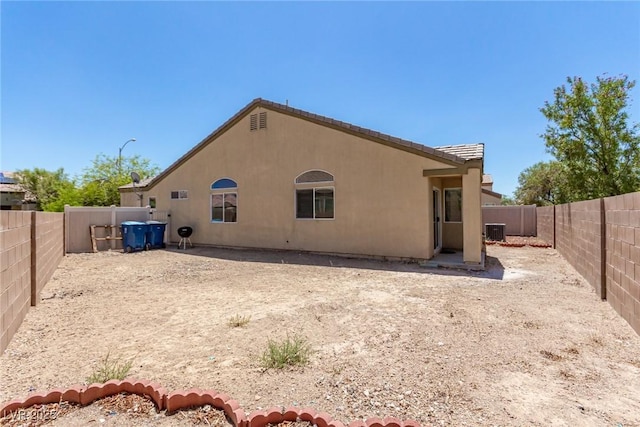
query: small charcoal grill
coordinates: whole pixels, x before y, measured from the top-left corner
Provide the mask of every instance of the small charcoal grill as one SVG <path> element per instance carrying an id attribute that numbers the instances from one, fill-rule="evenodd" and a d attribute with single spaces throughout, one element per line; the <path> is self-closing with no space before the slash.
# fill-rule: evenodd
<path id="1" fill-rule="evenodd" d="M 177 232 L 181 239 L 178 245 L 178 250 L 179 248 L 180 250 L 181 244 L 186 251 L 186 247 L 187 241 L 192 248 L 193 246 L 191 242 L 190 237 L 192 235 L 193 231 L 192 227 L 186 226 L 185 226 L 177 228 Z"/>

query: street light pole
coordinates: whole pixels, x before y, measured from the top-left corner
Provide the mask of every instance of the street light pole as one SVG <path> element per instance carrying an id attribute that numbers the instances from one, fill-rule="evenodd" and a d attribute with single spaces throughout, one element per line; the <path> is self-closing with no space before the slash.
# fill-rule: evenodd
<path id="1" fill-rule="evenodd" d="M 136 140 L 136 138 L 132 138 L 128 140 L 119 148 L 118 163 L 118 176 L 122 175 L 121 174 L 121 171 L 122 151 L 129 142 L 135 142 Z"/>

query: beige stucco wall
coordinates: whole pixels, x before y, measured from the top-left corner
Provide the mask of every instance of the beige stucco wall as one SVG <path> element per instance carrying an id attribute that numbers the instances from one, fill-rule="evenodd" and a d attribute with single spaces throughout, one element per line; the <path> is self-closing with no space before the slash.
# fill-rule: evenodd
<path id="1" fill-rule="evenodd" d="M 502 201 L 503 200 L 499 197 L 494 196 L 490 194 L 482 193 L 481 196 L 481 202 L 483 206 L 486 206 L 501 205 Z"/>
<path id="2" fill-rule="evenodd" d="M 143 192 L 137 191 L 139 192 L 120 192 L 120 206 L 127 207 L 140 207 L 140 200 L 139 195 L 142 195 L 143 205 L 142 207 L 146 207 L 148 204 L 148 198 L 149 196 L 147 192 Z"/>
<path id="3" fill-rule="evenodd" d="M 479 168 L 469 168 L 468 173 L 462 176 L 462 190 L 463 204 L 462 208 L 463 214 L 463 225 L 464 251 L 463 258 L 465 263 L 476 264 L 481 262 L 482 240 L 482 214 L 480 206 L 481 199 L 480 188 L 482 173 Z"/>
<path id="4" fill-rule="evenodd" d="M 171 211 L 173 228 L 188 225 L 194 228 L 192 242 L 228 246 L 257 247 L 428 259 L 433 254 L 432 245 L 431 189 L 428 178 L 422 176 L 423 170 L 450 168 L 447 164 L 410 153 L 281 113 L 257 107 L 252 113 L 267 111 L 268 129 L 249 131 L 249 115 L 245 117 L 194 156 L 188 159 L 163 180 L 147 190 L 144 197 L 157 196 L 157 209 Z M 299 220 L 295 218 L 295 178 L 302 173 L 314 169 L 327 171 L 335 176 L 335 220 Z M 238 184 L 238 223 L 210 223 L 210 184 L 223 177 L 234 179 Z M 170 191 L 188 190 L 188 200 L 170 200 Z M 476 190 L 479 199 L 480 185 L 478 181 Z"/>

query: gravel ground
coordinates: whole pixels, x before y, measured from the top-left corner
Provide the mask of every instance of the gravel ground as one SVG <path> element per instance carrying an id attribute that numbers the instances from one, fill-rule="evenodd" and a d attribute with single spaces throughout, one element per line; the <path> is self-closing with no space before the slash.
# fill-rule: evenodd
<path id="1" fill-rule="evenodd" d="M 185 251 L 163 250 L 126 254 L 115 252 L 67 255 L 43 292 L 41 304 L 31 310 L 6 351 L 0 357 L 0 401 L 26 396 L 29 392 L 83 383 L 109 351 L 112 356 L 135 360 L 130 375 L 159 382 L 170 391 L 191 387 L 212 388 L 235 397 L 247 412 L 277 405 L 311 406 L 344 422 L 376 416 L 414 419 L 426 425 L 478 426 L 556 425 L 561 426 L 640 425 L 640 339 L 606 302 L 601 302 L 585 281 L 551 248 L 488 246 L 487 271 L 474 273 L 425 269 L 413 264 L 360 260 L 306 254 L 197 248 Z M 268 339 L 281 339 L 289 334 L 305 335 L 315 349 L 307 367 L 264 371 L 259 362 Z M 66 414 L 56 425 L 82 425 L 105 417 L 96 404 Z M 106 419 L 107 425 L 171 425 L 177 418 L 156 416 L 123 420 L 126 412 Z M 226 322 L 236 314 L 252 317 L 246 327 L 230 328 Z"/>

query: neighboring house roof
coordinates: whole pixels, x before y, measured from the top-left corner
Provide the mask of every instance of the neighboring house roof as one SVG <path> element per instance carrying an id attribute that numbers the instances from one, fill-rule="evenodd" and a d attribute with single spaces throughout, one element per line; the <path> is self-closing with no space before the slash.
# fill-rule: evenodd
<path id="1" fill-rule="evenodd" d="M 341 121 L 259 98 L 256 98 L 214 131 L 179 159 L 158 175 L 149 180 L 143 180 L 136 188 L 152 187 L 190 158 L 196 154 L 257 107 L 261 107 L 355 135 L 369 140 L 426 157 L 435 159 L 453 166 L 462 166 L 468 161 L 483 160 L 484 144 L 451 145 L 434 148 Z M 133 184 L 128 184 L 118 188 L 124 191 L 133 191 Z"/>
<path id="2" fill-rule="evenodd" d="M 500 198 L 502 198 L 502 194 L 486 189 L 483 188 L 482 191 L 482 193 L 495 197 Z"/>
<path id="3" fill-rule="evenodd" d="M 5 193 L 25 193 L 25 191 L 19 184 L 7 183 L 0 183 L 0 192 Z"/>
<path id="4" fill-rule="evenodd" d="M 132 188 L 130 189 L 137 188 L 141 188 L 145 187 L 151 182 L 154 177 L 150 177 L 150 178 L 141 179 L 139 183 L 134 185 L 135 184 L 131 183 L 118 187 L 119 189 Z"/>
<path id="5" fill-rule="evenodd" d="M 14 174 L 11 172 L 2 171 L 1 173 L 0 171 L 0 184 L 16 184 L 16 181 L 14 177 Z"/>

